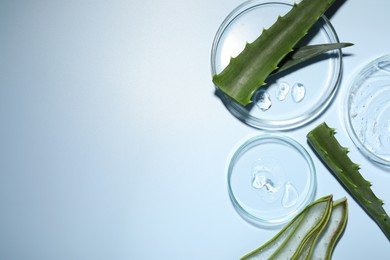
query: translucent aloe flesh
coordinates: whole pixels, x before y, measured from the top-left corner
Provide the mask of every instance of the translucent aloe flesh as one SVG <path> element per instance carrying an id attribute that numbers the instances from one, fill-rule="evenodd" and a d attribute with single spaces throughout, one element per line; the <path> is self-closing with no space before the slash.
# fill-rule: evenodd
<path id="1" fill-rule="evenodd" d="M 343 230 L 345 226 L 347 215 L 347 209 L 346 198 L 337 203 L 333 204 L 332 195 L 321 198 L 309 205 L 282 229 L 276 236 L 259 248 L 241 258 L 242 260 L 267 259 L 310 259 L 314 253 L 321 259 L 329 259 L 333 251 L 336 242 Z M 332 213 L 335 209 L 336 214 Z"/>
<path id="2" fill-rule="evenodd" d="M 310 144 L 318 155 L 326 165 L 361 206 L 366 211 L 382 230 L 388 239 L 390 240 L 390 219 L 383 207 L 383 201 L 377 198 L 373 191 L 371 189 L 371 183 L 364 179 L 359 170 L 359 165 L 352 162 L 348 155 L 347 156 L 348 149 L 341 146 L 335 137 L 335 129 L 329 128 L 326 123 L 322 123 L 308 133 L 307 137 Z"/>
<path id="3" fill-rule="evenodd" d="M 314 24 L 333 3 L 336 0 L 303 0 L 298 4 L 294 4 L 293 8 L 284 16 L 279 16 L 276 22 L 268 29 L 264 29 L 261 35 L 252 43 L 248 43 L 243 51 L 237 57 L 232 58 L 228 66 L 219 74 L 213 76 L 213 82 L 219 89 L 242 105 L 246 105 L 251 102 L 251 98 L 257 89 L 264 84 L 266 79 L 271 73 L 277 69 L 279 64 L 288 53 L 292 52 L 297 43 L 306 35 L 308 31 Z"/>
<path id="4" fill-rule="evenodd" d="M 334 202 L 333 207 L 332 213 L 330 217 L 329 222 L 321 233 L 314 246 L 311 253 L 313 259 L 331 259 L 332 253 L 336 243 L 338 239 L 341 235 L 346 225 L 347 221 L 348 211 L 347 200 L 348 199 L 344 198 Z"/>

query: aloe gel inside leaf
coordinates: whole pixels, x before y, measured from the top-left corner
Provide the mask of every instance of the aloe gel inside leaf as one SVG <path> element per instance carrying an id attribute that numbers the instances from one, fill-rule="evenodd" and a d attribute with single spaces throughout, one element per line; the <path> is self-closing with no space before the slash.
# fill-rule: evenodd
<path id="1" fill-rule="evenodd" d="M 261 247 L 243 257 L 242 259 L 258 259 L 281 258 L 285 259 L 290 258 L 295 254 L 300 251 L 304 244 L 310 237 L 321 225 L 325 221 L 326 223 L 332 208 L 332 196 L 327 196 L 316 201 L 308 206 L 291 221 L 271 240 Z"/>
<path id="2" fill-rule="evenodd" d="M 325 229 L 321 234 L 319 238 L 316 242 L 312 255 L 313 259 L 330 259 L 334 247 L 338 239 L 342 233 L 345 227 L 347 220 L 347 216 L 348 212 L 347 207 L 347 201 L 345 198 L 338 201 L 334 202 L 332 213 L 329 221 Z"/>
<path id="3" fill-rule="evenodd" d="M 329 198 L 321 203 L 317 204 L 306 212 L 304 217 L 302 221 L 294 234 L 294 236 L 286 242 L 282 248 L 276 252 L 273 256 L 281 259 L 290 259 L 299 252 L 302 248 L 311 238 L 315 233 L 317 231 L 321 228 L 323 223 L 326 222 L 329 217 L 332 201 L 330 196 Z"/>

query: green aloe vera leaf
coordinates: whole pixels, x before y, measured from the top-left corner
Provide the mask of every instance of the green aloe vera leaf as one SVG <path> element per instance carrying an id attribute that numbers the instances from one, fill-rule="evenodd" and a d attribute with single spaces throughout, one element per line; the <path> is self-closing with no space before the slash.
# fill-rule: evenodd
<path id="1" fill-rule="evenodd" d="M 307 206 L 277 234 L 270 240 L 262 246 L 246 255 L 241 258 L 242 260 L 265 259 L 269 259 L 282 257 L 291 257 L 295 252 L 301 248 L 303 243 L 316 231 L 323 221 L 329 218 L 329 215 L 332 208 L 332 196 L 330 195 L 319 199 Z"/>
<path id="2" fill-rule="evenodd" d="M 304 220 L 301 222 L 300 227 L 294 234 L 294 238 L 290 239 L 285 243 L 283 247 L 278 250 L 271 258 L 278 259 L 296 259 L 302 252 L 305 248 L 310 246 L 316 239 L 321 232 L 328 221 L 330 217 L 332 210 L 332 196 L 328 196 L 324 204 L 325 211 L 320 216 L 318 210 L 314 211 L 313 209 L 309 210 L 305 215 Z"/>
<path id="3" fill-rule="evenodd" d="M 348 149 L 341 146 L 335 137 L 335 129 L 332 129 L 324 122 L 312 130 L 306 135 L 309 143 L 324 163 L 360 205 L 377 224 L 390 241 L 390 219 L 383 207 L 383 201 L 377 198 L 371 188 L 371 183 L 362 176 L 359 171 L 359 166 L 351 161 L 347 154 Z"/>
<path id="4" fill-rule="evenodd" d="M 268 29 L 264 29 L 260 36 L 253 43 L 248 43 L 242 52 L 236 57 L 231 59 L 227 67 L 220 73 L 213 76 L 213 82 L 219 89 L 242 105 L 246 105 L 251 103 L 251 97 L 259 87 L 265 84 L 265 79 L 269 76 L 271 72 L 277 69 L 278 65 L 287 54 L 291 52 L 297 43 L 306 35 L 308 31 L 323 14 L 333 3 L 336 0 L 303 0 L 299 3 L 294 5 L 292 9 L 283 16 L 279 16 L 276 22 Z"/>
<path id="5" fill-rule="evenodd" d="M 322 233 L 324 229 L 327 225 L 332 214 L 333 208 L 332 206 L 331 210 L 329 210 L 328 214 L 324 216 L 315 229 L 313 229 L 311 233 L 306 240 L 302 244 L 301 248 L 295 252 L 293 256 L 291 257 L 294 259 L 310 259 L 310 256 L 314 246 L 318 238 Z"/>
<path id="6" fill-rule="evenodd" d="M 350 43 L 332 43 L 328 44 L 319 44 L 315 45 L 303 46 L 294 50 L 291 54 L 291 56 L 286 61 L 286 62 L 280 64 L 280 66 L 277 70 L 272 73 L 272 75 L 274 75 L 280 72 L 284 71 L 309 60 L 322 54 L 336 49 L 339 49 L 352 46 L 354 44 Z"/>
<path id="7" fill-rule="evenodd" d="M 296 230 L 303 219 L 304 217 L 304 213 L 300 214 L 296 217 L 275 236 L 275 237 L 259 248 L 246 255 L 241 258 L 242 260 L 253 259 L 268 259 L 281 247 L 285 244 L 287 240 L 291 238 Z"/>
<path id="8" fill-rule="evenodd" d="M 308 258 L 317 259 L 325 259 L 330 260 L 335 246 L 337 241 L 345 228 L 347 221 L 348 213 L 348 209 L 347 198 L 342 199 L 334 202 L 332 213 L 327 225 L 325 229 L 320 236 L 316 242 L 312 252 L 309 254 Z"/>
<path id="9" fill-rule="evenodd" d="M 296 254 L 293 258 L 298 260 L 307 259 L 330 259 L 336 242 L 339 237 L 344 229 L 346 224 L 347 216 L 347 201 L 345 197 L 343 199 L 333 202 L 333 207 L 331 212 L 330 217 L 327 222 L 323 222 L 323 226 L 315 233 L 309 238 L 311 239 L 307 241 L 301 251 Z"/>

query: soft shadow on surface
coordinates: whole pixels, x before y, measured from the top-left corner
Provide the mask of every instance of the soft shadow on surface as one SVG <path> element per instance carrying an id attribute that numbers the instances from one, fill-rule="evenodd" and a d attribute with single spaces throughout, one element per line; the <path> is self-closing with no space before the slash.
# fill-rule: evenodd
<path id="1" fill-rule="evenodd" d="M 338 0 L 340 1 L 335 1 L 328 9 L 325 13 L 324 15 L 329 19 L 337 12 L 340 7 L 341 6 L 348 0 Z"/>

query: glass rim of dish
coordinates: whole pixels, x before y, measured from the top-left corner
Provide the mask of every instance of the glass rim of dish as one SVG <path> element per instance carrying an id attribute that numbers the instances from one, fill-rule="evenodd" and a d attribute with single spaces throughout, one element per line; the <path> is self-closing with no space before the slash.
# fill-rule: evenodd
<path id="1" fill-rule="evenodd" d="M 370 73 L 375 68 L 377 68 L 379 63 L 384 62 L 390 62 L 390 54 L 385 54 L 387 55 L 380 56 L 361 66 L 359 70 L 352 76 L 352 80 L 345 92 L 345 97 L 342 105 L 344 114 L 344 122 L 348 134 L 354 144 L 363 155 L 370 160 L 382 166 L 386 167 L 390 167 L 390 160 L 387 160 L 377 154 L 367 147 L 358 136 L 352 124 L 350 108 L 351 99 L 355 96 L 350 93 L 355 90 L 360 90 L 364 84 L 364 80 L 371 76 L 366 74 Z M 388 76 L 389 86 L 390 84 L 390 72 Z"/>
<path id="2" fill-rule="evenodd" d="M 308 204 L 314 200 L 317 188 L 317 184 L 316 169 L 313 160 L 305 148 L 298 142 L 285 134 L 265 131 L 264 133 L 251 135 L 247 137 L 237 144 L 229 157 L 226 169 L 227 175 L 227 182 L 228 194 L 235 209 L 243 219 L 256 226 L 262 228 L 277 228 L 285 224 L 289 221 Z M 275 145 L 275 143 L 285 148 L 289 149 L 290 156 L 294 153 L 307 163 L 307 173 L 299 177 L 304 178 L 304 176 L 307 183 L 304 187 L 304 193 L 300 194 L 302 197 L 297 204 L 283 211 L 283 215 L 278 215 L 271 217 L 262 217 L 251 211 L 239 197 L 239 195 L 233 186 L 232 174 L 237 174 L 237 164 L 242 157 L 251 149 L 256 148 L 262 145 L 273 144 Z M 298 177 L 293 174 L 294 179 Z M 281 204 L 278 208 L 282 208 Z M 284 189 L 283 194 L 286 192 Z"/>
<path id="3" fill-rule="evenodd" d="M 333 51 L 335 57 L 328 59 L 333 59 L 331 71 L 331 79 L 326 82 L 326 87 L 327 93 L 321 98 L 321 102 L 317 103 L 306 113 L 302 113 L 292 118 L 280 120 L 273 120 L 263 119 L 252 115 L 241 105 L 225 94 L 216 87 L 216 95 L 218 95 L 231 114 L 244 123 L 255 128 L 265 130 L 290 130 L 298 128 L 307 124 L 312 121 L 327 109 L 330 104 L 333 100 L 338 88 L 342 72 L 342 51 L 338 49 Z M 216 33 L 212 44 L 211 53 L 211 72 L 212 76 L 218 73 L 217 64 L 217 54 L 221 39 L 229 26 L 235 23 L 235 20 L 253 9 L 268 5 L 278 5 L 292 7 L 294 2 L 287 0 L 268 1 L 260 0 L 249 0 L 239 5 L 229 13 L 221 24 Z M 322 16 L 318 21 L 330 42 L 338 43 L 339 39 L 335 29 L 326 16 Z"/>

